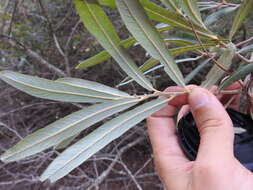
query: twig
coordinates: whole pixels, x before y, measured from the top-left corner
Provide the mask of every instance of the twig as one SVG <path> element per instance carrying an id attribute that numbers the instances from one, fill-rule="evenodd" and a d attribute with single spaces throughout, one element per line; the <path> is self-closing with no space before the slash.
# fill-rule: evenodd
<path id="1" fill-rule="evenodd" d="M 143 137 L 139 137 L 139 138 L 128 144 L 123 147 L 119 150 L 117 155 L 112 162 L 104 172 L 97 178 L 96 179 L 87 189 L 87 190 L 91 190 L 95 187 L 100 185 L 106 178 L 110 173 L 115 165 L 118 161 L 123 153 L 126 152 L 126 151 L 139 143 L 145 139 Z"/>
<path id="2" fill-rule="evenodd" d="M 248 59 L 246 58 L 239 53 L 236 53 L 237 56 L 243 61 L 247 63 L 252 63 L 253 61 L 253 57 L 252 55 L 250 59 Z"/>
<path id="3" fill-rule="evenodd" d="M 7 39 L 6 42 L 13 47 L 20 50 L 24 52 L 30 57 L 34 59 L 41 65 L 45 67 L 51 71 L 56 72 L 54 73 L 61 77 L 65 77 L 66 75 L 63 71 L 51 64 L 39 55 L 39 54 L 32 50 L 26 47 L 21 43 L 15 40 L 9 36 L 4 35 L 0 35 L 0 39 Z"/>
<path id="4" fill-rule="evenodd" d="M 11 19 L 9 26 L 8 35 L 11 36 L 12 28 L 13 23 L 14 19 L 18 4 L 18 0 L 16 0 L 14 6 L 12 14 Z"/>
<path id="5" fill-rule="evenodd" d="M 53 28 L 53 26 L 44 7 L 42 2 L 40 1 L 42 0 L 38 0 L 38 2 L 41 8 L 42 12 L 48 23 L 49 33 L 53 37 L 55 45 L 57 49 L 60 54 L 64 59 L 65 66 L 66 70 L 67 76 L 70 76 L 71 74 L 69 62 L 68 55 L 65 53 L 60 44 Z"/>
<path id="6" fill-rule="evenodd" d="M 236 96 L 232 96 L 229 100 L 224 106 L 225 109 L 229 107 L 232 102 L 236 99 Z"/>
<path id="7" fill-rule="evenodd" d="M 157 91 L 159 92 L 154 92 L 153 94 L 149 94 L 145 95 L 135 96 L 141 98 L 143 100 L 147 100 L 145 99 L 161 96 L 176 96 L 185 94 L 189 93 L 189 92 L 185 90 L 186 91 L 183 91 L 179 92 L 181 91 L 169 92 L 163 92 Z"/>
<path id="8" fill-rule="evenodd" d="M 134 176 L 137 176 L 148 164 L 152 161 L 153 157 L 153 155 L 151 155 L 151 157 L 145 162 L 143 166 L 134 173 Z"/>
<path id="9" fill-rule="evenodd" d="M 194 26 L 190 19 L 189 20 L 186 16 L 186 19 L 190 24 L 195 36 L 203 50 L 208 57 L 212 60 L 215 65 L 224 71 L 228 74 L 232 74 L 230 72 L 217 61 L 213 58 L 215 57 L 211 55 L 210 54 L 204 47 L 201 40 L 198 35 L 195 29 L 194 30 Z"/>
<path id="10" fill-rule="evenodd" d="M 33 183 L 39 182 L 39 179 L 35 179 L 37 178 L 33 179 L 20 179 L 13 181 L 0 182 L 0 186 L 4 186 L 16 184 L 24 182 L 28 182 Z"/>
<path id="11" fill-rule="evenodd" d="M 68 50 L 70 42 L 73 37 L 74 34 L 76 30 L 80 23 L 81 25 L 82 21 L 80 20 L 79 20 L 72 29 L 72 30 L 68 38 L 64 48 L 66 52 Z"/>
<path id="12" fill-rule="evenodd" d="M 126 164 L 122 161 L 121 164 L 128 174 L 132 180 L 135 184 L 138 190 L 143 190 L 139 183 L 138 182 L 135 177 L 132 173 L 128 168 Z"/>
<path id="13" fill-rule="evenodd" d="M 244 41 L 240 42 L 236 44 L 236 47 L 239 47 L 244 45 L 252 41 L 253 41 L 253 37 L 250 38 Z"/>
<path id="14" fill-rule="evenodd" d="M 223 94 L 234 95 L 239 94 L 243 91 L 240 89 L 236 90 L 224 90 L 218 91 L 215 93 L 213 93 L 217 95 L 218 94 Z"/>
<path id="15" fill-rule="evenodd" d="M 19 139 L 20 140 L 24 139 L 22 137 L 18 132 L 18 131 L 11 128 L 7 125 L 4 123 L 3 124 L 0 120 L 0 126 L 3 126 L 4 127 L 16 135 Z"/>

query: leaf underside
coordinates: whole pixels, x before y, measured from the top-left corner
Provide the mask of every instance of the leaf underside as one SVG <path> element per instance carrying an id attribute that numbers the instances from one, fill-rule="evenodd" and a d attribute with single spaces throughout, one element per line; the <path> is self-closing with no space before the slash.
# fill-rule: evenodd
<path id="1" fill-rule="evenodd" d="M 120 44 L 120 39 L 115 30 L 111 22 L 107 16 L 104 11 L 95 1 L 85 0 L 75 0 L 75 4 L 77 12 L 79 13 L 80 17 L 84 24 L 91 34 L 95 36 L 98 42 L 103 46 L 105 50 L 109 52 L 123 70 L 130 76 L 138 83 L 145 88 L 151 91 L 155 91 L 148 79 L 139 71 L 137 66 L 124 48 Z"/>
<path id="2" fill-rule="evenodd" d="M 117 0 L 116 2 L 120 13 L 122 18 L 128 29 L 132 34 L 139 42 L 146 51 L 153 57 L 161 62 L 164 66 L 165 71 L 176 84 L 182 87 L 184 87 L 183 77 L 181 72 L 175 62 L 171 55 L 169 54 L 164 42 L 161 38 L 160 35 L 155 28 L 151 23 L 145 12 L 143 8 L 139 2 L 135 0 Z"/>
<path id="3" fill-rule="evenodd" d="M 131 97 L 126 93 L 110 87 L 101 84 L 96 82 L 79 79 L 61 79 L 54 81 L 37 77 L 21 74 L 16 72 L 8 71 L 2 71 L 0 74 L 0 78 L 7 83 L 12 86 L 33 96 L 46 99 L 67 102 L 87 102 L 91 103 L 98 102 L 103 102 L 120 99 L 124 97 Z M 78 80 L 82 85 L 72 85 L 69 83 L 59 82 L 64 80 Z"/>
<path id="4" fill-rule="evenodd" d="M 88 135 L 71 146 L 66 150 L 52 162 L 42 175 L 41 178 L 42 181 L 48 179 L 53 182 L 68 174 L 68 173 L 88 159 L 91 156 L 111 142 L 123 134 L 128 130 L 147 117 L 153 113 L 159 110 L 167 104 L 168 100 L 166 99 L 155 99 L 121 115 L 116 118 L 111 120 L 98 128 Z"/>
<path id="5" fill-rule="evenodd" d="M 60 143 L 61 142 L 66 139 L 80 133 L 81 131 L 102 120 L 116 113 L 124 110 L 134 105 L 139 102 L 139 99 L 122 99 L 124 100 L 119 100 L 105 103 L 92 106 L 73 113 L 63 118 L 58 120 L 26 137 L 17 144 L 8 150 L 1 156 L 1 160 L 5 162 L 17 161 L 31 155 L 35 154 Z"/>

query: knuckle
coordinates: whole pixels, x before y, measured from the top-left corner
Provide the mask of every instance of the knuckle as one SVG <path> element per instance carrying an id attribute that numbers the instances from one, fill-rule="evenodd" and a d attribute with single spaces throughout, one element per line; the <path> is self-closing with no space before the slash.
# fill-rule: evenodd
<path id="1" fill-rule="evenodd" d="M 201 122 L 200 122 L 199 126 L 200 124 L 200 132 L 203 132 L 203 130 L 209 130 L 218 128 L 222 126 L 224 126 L 228 124 L 225 120 L 221 119 L 207 118 L 209 119 L 204 120 Z"/>

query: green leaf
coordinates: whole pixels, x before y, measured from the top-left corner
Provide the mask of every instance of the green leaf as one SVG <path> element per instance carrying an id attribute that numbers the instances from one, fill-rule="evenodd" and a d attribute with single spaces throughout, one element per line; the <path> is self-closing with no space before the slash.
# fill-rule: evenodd
<path id="1" fill-rule="evenodd" d="M 153 71 L 157 70 L 158 69 L 163 68 L 163 65 L 159 65 L 158 66 L 157 64 L 158 64 L 157 60 L 155 60 L 151 58 L 146 62 L 150 61 L 150 63 L 145 65 L 146 66 L 141 68 L 145 71 L 142 72 L 146 75 Z M 177 64 L 191 61 L 195 61 L 199 59 L 198 57 L 194 58 L 190 58 L 180 59 L 176 60 L 176 62 Z M 117 85 L 117 87 L 123 86 L 127 84 L 128 84 L 133 81 L 130 77 L 126 78 Z M 187 82 L 188 84 L 190 77 L 189 75 L 187 79 L 184 79 L 186 84 Z"/>
<path id="2" fill-rule="evenodd" d="M 175 48 L 169 49 L 169 52 L 173 55 L 177 55 L 187 52 L 191 51 L 202 50 L 204 48 L 208 48 L 216 46 L 213 44 L 204 44 L 200 45 L 196 44 L 197 45 L 191 45 L 179 47 Z"/>
<path id="3" fill-rule="evenodd" d="M 244 53 L 253 52 L 253 44 L 251 44 L 249 45 L 244 47 L 239 50 L 238 53 L 241 53 L 239 54 Z"/>
<path id="4" fill-rule="evenodd" d="M 198 2 L 198 6 L 200 11 L 201 12 L 212 9 L 216 8 L 220 5 L 216 4 L 218 5 L 212 4 L 209 3 L 211 2 Z"/>
<path id="5" fill-rule="evenodd" d="M 142 86 L 147 89 L 153 91 L 154 89 L 148 79 L 146 79 L 144 75 L 138 70 L 138 68 L 132 59 L 123 47 L 120 46 L 120 40 L 112 24 L 102 8 L 95 1 L 85 0 L 84 1 L 80 0 L 75 0 L 76 9 L 79 14 L 81 19 L 86 27 L 89 31 L 91 33 L 95 36 L 98 41 L 111 55 L 117 62 L 122 69 L 137 82 Z"/>
<path id="6" fill-rule="evenodd" d="M 236 7 L 227 7 L 223 9 L 222 9 L 207 16 L 204 22 L 206 26 L 209 26 L 216 22 L 218 22 L 216 23 L 220 22 L 220 19 L 226 14 L 233 12 L 235 9 L 236 11 Z"/>
<path id="7" fill-rule="evenodd" d="M 191 51 L 200 50 L 204 47 L 205 48 L 213 47 L 215 45 L 211 44 L 204 44 L 200 45 L 192 45 L 186 46 L 175 48 L 169 49 L 169 52 L 173 55 L 175 56 L 183 53 Z M 152 58 L 150 58 L 141 66 L 139 68 L 140 71 L 146 74 L 145 72 L 151 68 L 155 66 L 160 63 L 159 60 Z M 122 86 L 129 83 L 131 79 L 130 77 L 127 77 L 117 85 L 117 87 Z"/>
<path id="8" fill-rule="evenodd" d="M 200 64 L 187 75 L 184 80 L 185 80 L 185 83 L 188 84 L 201 70 L 207 66 L 210 61 L 210 59 L 208 59 L 204 61 Z"/>
<path id="9" fill-rule="evenodd" d="M 190 19 L 197 24 L 199 24 L 204 28 L 206 28 L 202 21 L 200 12 L 197 4 L 197 0 L 181 0 L 181 4 L 179 5 L 181 5 L 184 12 L 189 18 Z"/>
<path id="10" fill-rule="evenodd" d="M 111 7 L 112 8 L 116 8 L 117 7 L 115 1 L 116 0 L 98 0 L 99 4 L 105 6 Z"/>
<path id="11" fill-rule="evenodd" d="M 232 27 L 230 31 L 229 38 L 232 39 L 232 38 L 238 29 L 250 13 L 252 13 L 253 7 L 253 0 L 243 0 L 242 4 L 240 6 L 239 10 L 237 12 L 233 21 L 233 23 Z"/>
<path id="12" fill-rule="evenodd" d="M 206 79 L 202 84 L 203 87 L 205 88 L 209 88 L 216 84 L 221 78 L 224 75 L 225 71 L 224 71 L 216 65 L 214 65 L 210 71 L 208 73 L 206 77 Z M 222 65 L 226 70 L 230 70 L 229 69 L 232 63 L 232 60 L 235 54 L 236 48 L 234 44 L 232 43 L 226 45 L 229 46 L 226 48 L 224 52 L 217 61 L 220 65 Z"/>
<path id="13" fill-rule="evenodd" d="M 79 65 L 76 66 L 76 69 L 86 69 L 90 67 L 94 66 L 103 62 L 106 61 L 111 58 L 111 55 L 105 50 L 103 51 L 102 51 L 96 55 L 90 58 L 80 62 Z M 123 46 L 125 48 L 129 48 L 135 44 L 136 42 L 135 38 L 131 37 L 130 37 L 125 40 L 121 41 L 120 42 L 120 46 Z M 164 31 L 168 31 L 168 30 L 172 29 L 172 27 L 167 25 L 166 26 L 162 26 L 156 29 L 160 32 Z"/>
<path id="14" fill-rule="evenodd" d="M 62 141 L 58 144 L 54 146 L 54 149 L 59 150 L 59 149 L 63 149 L 69 146 L 72 142 L 79 134 L 77 134 L 75 135 L 70 137 Z"/>
<path id="15" fill-rule="evenodd" d="M 1 160 L 5 162 L 9 162 L 19 160 L 31 155 L 32 155 L 58 144 L 64 140 L 74 135 L 79 134 L 83 130 L 100 121 L 116 113 L 126 109 L 134 105 L 141 100 L 137 99 L 126 99 L 114 101 L 92 106 L 73 113 L 51 124 L 44 128 L 38 130 L 32 134 L 26 137 L 17 144 L 8 150 L 1 156 Z"/>
<path id="16" fill-rule="evenodd" d="M 220 85 L 220 90 L 221 90 L 229 86 L 235 82 L 241 79 L 242 79 L 248 75 L 248 74 L 253 73 L 253 64 L 248 64 L 244 66 L 243 67 L 236 71 L 227 79 Z"/>
<path id="17" fill-rule="evenodd" d="M 10 71 L 2 71 L 0 74 L 0 78 L 7 83 L 18 89 L 36 97 L 53 100 L 68 102 L 103 102 L 111 100 L 115 100 L 120 99 L 124 97 L 132 97 L 128 95 L 128 94 L 112 88 L 95 82 L 78 79 L 62 79 L 55 81 L 45 79 L 22 74 Z M 83 86 L 73 85 L 61 82 L 65 80 L 77 80 L 82 81 Z"/>
<path id="18" fill-rule="evenodd" d="M 181 59 L 175 60 L 177 64 L 191 61 L 195 61 L 199 58 L 195 59 L 197 58 L 184 58 L 186 59 Z M 158 69 L 163 68 L 163 65 L 159 64 L 161 65 L 158 65 L 144 72 L 145 75 L 149 73 Z"/>
<path id="19" fill-rule="evenodd" d="M 198 43 L 197 41 L 183 38 L 175 37 L 171 37 L 169 38 L 165 38 L 164 41 L 168 44 L 172 43 L 179 46 L 183 46 L 190 45 Z"/>
<path id="20" fill-rule="evenodd" d="M 201 45 L 192 45 L 186 46 L 175 48 L 169 49 L 169 52 L 173 55 L 175 56 L 183 53 L 196 50 L 200 50 L 204 47 L 205 48 L 212 47 L 214 46 L 210 44 L 205 44 Z M 139 68 L 141 72 L 145 72 L 146 71 L 152 67 L 160 63 L 159 62 L 159 61 L 153 58 L 151 58 L 147 61 Z"/>
<path id="21" fill-rule="evenodd" d="M 71 146 L 66 150 L 52 162 L 42 175 L 41 178 L 42 181 L 48 179 L 53 182 L 61 178 L 77 167 L 85 161 L 91 156 L 100 150 L 112 141 L 119 137 L 131 128 L 153 113 L 159 110 L 167 104 L 168 100 L 166 99 L 158 99 L 144 104 L 130 111 L 129 111 L 106 123 L 76 143 Z"/>
<path id="22" fill-rule="evenodd" d="M 179 8 L 175 2 L 175 0 L 161 0 L 162 3 L 169 8 L 175 12 L 180 13 L 181 13 L 180 9 Z"/>
<path id="23" fill-rule="evenodd" d="M 132 34 L 146 50 L 150 55 L 161 62 L 164 66 L 165 71 L 176 84 L 180 86 L 184 87 L 183 77 L 181 71 L 180 71 L 171 55 L 169 54 L 164 42 L 155 28 L 151 23 L 145 12 L 143 8 L 138 1 L 134 0 L 117 0 L 116 2 L 120 13 L 122 18 L 128 29 Z"/>
<path id="24" fill-rule="evenodd" d="M 86 69 L 90 67 L 94 66 L 105 61 L 106 61 L 111 58 L 111 55 L 105 50 L 103 51 L 102 51 L 96 55 L 92 57 L 80 62 L 76 67 L 76 69 Z M 128 48 L 132 46 L 136 43 L 136 40 L 132 37 L 129 38 L 120 42 L 120 46 L 123 46 L 124 48 Z"/>
<path id="25" fill-rule="evenodd" d="M 97 94 L 101 93 L 108 94 L 108 96 L 111 96 L 128 98 L 130 97 L 129 94 L 126 93 L 118 90 L 114 88 L 109 87 L 100 83 L 95 82 L 82 79 L 76 78 L 60 78 L 55 81 L 64 84 L 66 84 L 70 86 L 82 89 L 89 90 L 93 90 Z"/>
<path id="26" fill-rule="evenodd" d="M 178 29 L 189 32 L 193 34 L 192 28 L 190 23 L 183 18 L 181 17 L 183 16 L 176 14 L 178 13 L 171 12 L 167 10 L 162 8 L 155 4 L 147 0 L 140 0 L 140 1 L 144 8 L 147 14 L 152 20 L 163 23 L 168 24 Z M 194 23 L 193 22 L 193 26 L 196 31 L 197 34 L 206 38 L 217 41 L 219 38 L 206 29 L 201 26 L 197 25 Z"/>

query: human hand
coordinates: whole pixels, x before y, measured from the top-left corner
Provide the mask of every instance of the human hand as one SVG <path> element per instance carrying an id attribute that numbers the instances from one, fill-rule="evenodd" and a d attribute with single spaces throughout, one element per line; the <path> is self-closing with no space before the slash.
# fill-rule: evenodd
<path id="1" fill-rule="evenodd" d="M 187 86 L 193 91 L 188 95 L 181 95 L 171 100 L 167 106 L 154 114 L 147 119 L 149 136 L 152 144 L 154 155 L 155 163 L 158 174 L 168 190 L 242 190 L 253 190 L 253 174 L 239 163 L 233 154 L 233 145 L 234 135 L 232 122 L 220 101 L 209 91 L 196 86 Z M 178 108 L 185 105 L 184 110 L 189 108 L 193 114 L 195 120 L 200 134 L 201 139 L 197 157 L 195 161 L 189 161 L 184 155 L 179 145 L 175 130 L 175 125 L 173 117 L 175 115 Z M 166 91 L 182 90 L 179 87 L 169 87 Z M 228 97 L 218 97 L 225 100 Z"/>

